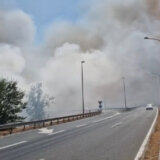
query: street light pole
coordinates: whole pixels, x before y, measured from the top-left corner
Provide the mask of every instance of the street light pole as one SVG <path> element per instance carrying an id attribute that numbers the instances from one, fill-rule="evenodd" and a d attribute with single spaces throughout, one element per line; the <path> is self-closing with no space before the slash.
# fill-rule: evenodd
<path id="1" fill-rule="evenodd" d="M 126 78 L 122 77 L 123 85 L 124 95 L 124 99 L 125 109 L 127 109 L 127 105 L 126 96 L 126 90 L 125 83 L 125 79 Z"/>
<path id="2" fill-rule="evenodd" d="M 84 82 L 83 69 L 83 65 L 85 62 L 86 61 L 81 61 L 81 76 L 82 90 L 82 111 L 83 115 L 85 111 L 84 108 Z"/>
<path id="3" fill-rule="evenodd" d="M 144 39 L 149 40 L 159 41 L 160 43 L 160 39 L 148 37 L 144 37 Z M 158 75 L 159 77 L 160 80 L 160 75 Z"/>
<path id="4" fill-rule="evenodd" d="M 144 37 L 144 39 L 149 40 L 151 40 L 160 41 L 160 39 L 148 37 Z"/>
<path id="5" fill-rule="evenodd" d="M 160 75 L 158 74 L 152 73 L 153 75 L 158 77 L 159 88 L 160 90 Z M 160 91 L 159 92 L 160 94 Z"/>
<path id="6" fill-rule="evenodd" d="M 158 81 L 159 81 L 159 84 L 160 84 L 160 75 L 158 75 Z M 160 85 L 159 86 L 160 86 Z"/>

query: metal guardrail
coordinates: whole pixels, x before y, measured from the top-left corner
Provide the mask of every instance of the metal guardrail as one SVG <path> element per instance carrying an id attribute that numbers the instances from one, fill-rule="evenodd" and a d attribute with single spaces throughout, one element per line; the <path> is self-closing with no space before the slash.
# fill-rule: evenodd
<path id="1" fill-rule="evenodd" d="M 66 116 L 54 118 L 47 119 L 35 121 L 25 122 L 21 122 L 9 124 L 0 125 L 0 131 L 9 131 L 10 135 L 12 133 L 13 129 L 17 128 L 18 127 L 22 127 L 24 131 L 26 128 L 26 126 L 32 126 L 33 128 L 40 127 L 45 127 L 45 124 L 48 123 L 51 125 L 56 124 L 62 123 L 63 121 L 63 123 L 71 121 L 76 120 L 83 118 L 89 117 L 97 115 L 101 113 L 101 111 L 97 111 L 95 112 L 91 112 L 83 114 L 79 114 Z"/>

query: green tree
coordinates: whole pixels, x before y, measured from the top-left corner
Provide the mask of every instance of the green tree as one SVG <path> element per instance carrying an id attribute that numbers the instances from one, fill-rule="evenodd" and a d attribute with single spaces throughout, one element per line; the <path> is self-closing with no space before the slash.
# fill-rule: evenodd
<path id="1" fill-rule="evenodd" d="M 0 79 L 0 124 L 10 123 L 11 122 L 20 121 L 24 119 L 24 118 L 17 114 L 21 112 L 22 112 L 22 110 L 26 108 L 26 104 L 27 103 L 23 102 L 24 94 L 25 93 L 18 89 L 16 81 L 7 81 L 6 79 L 2 79 L 1 81 Z"/>

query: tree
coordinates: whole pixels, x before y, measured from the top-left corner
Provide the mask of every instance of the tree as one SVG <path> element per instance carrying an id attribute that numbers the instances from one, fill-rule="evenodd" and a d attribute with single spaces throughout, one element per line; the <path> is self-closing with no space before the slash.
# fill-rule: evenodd
<path id="1" fill-rule="evenodd" d="M 24 117 L 19 116 L 18 113 L 22 112 L 22 110 L 26 108 L 26 104 L 27 103 L 23 102 L 24 94 L 24 92 L 18 89 L 16 81 L 7 81 L 6 79 L 2 79 L 1 81 L 0 79 L 0 124 L 10 123 L 11 122 L 20 121 L 24 119 Z"/>
<path id="2" fill-rule="evenodd" d="M 46 118 L 45 108 L 52 102 L 54 98 L 53 97 L 49 97 L 49 96 L 43 93 L 42 87 L 42 83 L 40 83 L 36 84 L 37 85 L 31 87 L 28 97 L 28 100 L 27 107 L 26 111 L 29 116 L 30 120 L 41 120 Z"/>

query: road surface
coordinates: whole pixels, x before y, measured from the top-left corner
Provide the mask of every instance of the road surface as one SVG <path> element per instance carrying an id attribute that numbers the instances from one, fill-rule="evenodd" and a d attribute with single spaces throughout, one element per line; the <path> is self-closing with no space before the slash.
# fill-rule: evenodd
<path id="1" fill-rule="evenodd" d="M 16 134 L 0 138 L 0 160 L 134 160 L 135 157 L 150 127 L 155 117 L 156 113 L 156 108 L 151 111 L 146 111 L 145 108 L 140 108 L 128 112 L 108 111 L 100 115 L 93 117 L 58 125 L 43 129 L 39 130 L 39 129 L 34 130 Z"/>

